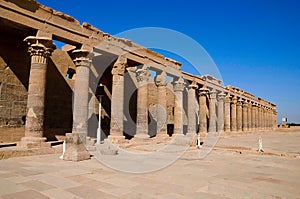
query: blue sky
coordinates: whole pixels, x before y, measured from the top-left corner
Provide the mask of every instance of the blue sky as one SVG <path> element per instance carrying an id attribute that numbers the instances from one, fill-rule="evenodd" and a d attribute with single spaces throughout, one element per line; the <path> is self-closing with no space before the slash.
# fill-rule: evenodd
<path id="1" fill-rule="evenodd" d="M 187 35 L 201 44 L 216 63 L 221 74 L 225 85 L 232 85 L 277 104 L 278 118 L 287 117 L 289 122 L 295 122 L 300 123 L 300 35 L 300 1 L 294 0 L 222 0 L 200 1 L 181 0 L 165 1 L 158 0 L 146 1 L 131 0 L 123 1 L 112 1 L 86 0 L 84 4 L 82 0 L 38 0 L 38 2 L 75 17 L 81 23 L 85 21 L 105 32 L 113 35 L 130 29 L 144 27 L 160 27 L 172 29 Z M 182 66 L 183 70 L 189 71 L 188 66 Z"/>

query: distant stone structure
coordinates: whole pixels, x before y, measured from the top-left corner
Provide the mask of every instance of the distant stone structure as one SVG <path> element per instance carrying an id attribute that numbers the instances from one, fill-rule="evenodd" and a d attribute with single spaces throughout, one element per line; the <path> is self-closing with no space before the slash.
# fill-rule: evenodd
<path id="1" fill-rule="evenodd" d="M 85 138 L 78 142 L 79 137 L 94 136 L 89 134 L 89 130 L 96 122 L 89 119 L 90 115 L 98 112 L 90 109 L 89 103 L 95 99 L 95 87 L 100 84 L 104 85 L 106 94 L 103 98 L 102 128 L 105 133 L 112 142 L 121 142 L 125 139 L 136 138 L 147 138 L 180 134 L 186 135 L 198 133 L 202 135 L 215 132 L 247 132 L 263 130 L 270 130 L 276 127 L 276 105 L 232 86 L 222 86 L 221 81 L 209 75 L 197 76 L 181 71 L 181 64 L 174 60 L 167 58 L 144 47 L 125 39 L 116 38 L 97 29 L 86 23 L 81 24 L 72 17 L 44 6 L 32 0 L 0 0 L 0 24 L 1 28 L 0 59 L 0 125 L 15 124 L 24 124 L 26 116 L 25 134 L 18 146 L 28 148 L 49 147 L 47 140 L 55 140 L 57 135 L 64 135 L 69 132 L 66 146 L 73 144 L 79 144 L 74 153 L 66 152 L 69 160 L 79 160 L 88 158 L 85 153 L 80 152 L 82 142 L 87 142 Z M 92 63 L 91 51 L 100 63 L 109 67 L 105 68 Z M 57 40 L 66 44 L 61 50 L 57 49 L 52 40 Z M 161 111 L 165 109 L 166 115 L 165 119 Z M 128 122 L 128 115 L 135 124 Z M 97 74 L 103 74 L 98 80 Z M 152 77 L 150 71 L 156 75 Z"/>

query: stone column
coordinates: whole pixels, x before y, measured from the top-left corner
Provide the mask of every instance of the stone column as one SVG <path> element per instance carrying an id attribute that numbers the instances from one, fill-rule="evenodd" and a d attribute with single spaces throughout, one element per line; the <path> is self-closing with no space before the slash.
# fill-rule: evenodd
<path id="1" fill-rule="evenodd" d="M 243 100 L 240 98 L 237 103 L 237 131 L 240 131 L 238 132 L 242 131 L 243 117 L 242 118 L 243 109 L 242 111 Z"/>
<path id="2" fill-rule="evenodd" d="M 175 102 L 174 119 L 174 134 L 183 134 L 183 92 L 185 84 L 185 83 L 182 77 L 181 77 L 176 81 L 175 82 L 174 86 L 175 98 Z"/>
<path id="3" fill-rule="evenodd" d="M 225 118 L 224 109 L 224 102 L 225 94 L 222 92 L 218 94 L 218 132 L 220 133 L 224 132 L 224 116 Z"/>
<path id="4" fill-rule="evenodd" d="M 231 127 L 230 124 L 231 119 L 230 108 L 231 108 L 230 106 L 231 98 L 230 100 L 230 95 L 228 92 L 225 99 L 225 117 L 224 126 L 225 132 L 230 132 Z"/>
<path id="5" fill-rule="evenodd" d="M 210 92 L 209 109 L 209 132 L 216 132 L 216 91 L 214 89 Z"/>
<path id="6" fill-rule="evenodd" d="M 272 111 L 273 111 L 273 113 L 272 117 L 273 115 L 272 120 L 273 118 L 272 125 L 273 125 L 272 128 L 275 129 L 277 128 L 277 117 L 276 119 L 277 112 L 275 107 Z"/>
<path id="7" fill-rule="evenodd" d="M 199 89 L 199 133 L 207 133 L 207 105 L 206 103 L 208 91 L 207 87 L 204 85 L 203 87 Z"/>
<path id="8" fill-rule="evenodd" d="M 248 131 L 252 131 L 252 105 L 250 101 L 248 103 L 248 109 L 247 107 L 248 115 Z"/>
<path id="9" fill-rule="evenodd" d="M 188 133 L 191 134 L 196 134 L 197 120 L 196 116 L 196 112 L 197 108 L 196 109 L 197 104 L 196 99 L 196 89 L 199 87 L 195 84 L 197 83 L 192 83 L 192 84 L 188 86 Z"/>
<path id="10" fill-rule="evenodd" d="M 254 102 L 252 102 L 251 110 L 252 108 L 251 115 L 251 127 L 252 131 L 256 131 L 256 111 Z"/>
<path id="11" fill-rule="evenodd" d="M 258 120 L 259 122 L 258 114 L 259 116 L 258 111 L 258 104 L 255 104 L 255 129 L 256 131 L 259 130 L 259 123 Z"/>
<path id="12" fill-rule="evenodd" d="M 231 108 L 231 131 L 235 131 L 233 132 L 237 131 L 237 98 L 235 95 L 232 99 Z"/>
<path id="13" fill-rule="evenodd" d="M 242 130 L 246 132 L 247 130 L 248 132 L 248 105 L 247 101 L 244 101 L 242 109 L 243 113 L 242 112 L 242 117 L 243 123 Z"/>
<path id="14" fill-rule="evenodd" d="M 109 140 L 113 142 L 114 143 L 118 142 L 124 139 L 125 137 L 124 135 L 123 137 L 124 125 L 124 77 L 125 71 L 127 64 L 127 59 L 121 56 L 117 60 L 114 64 L 111 71 L 112 77 L 112 86 L 111 107 L 111 112 L 110 131 L 110 135 L 108 136 Z"/>
<path id="15" fill-rule="evenodd" d="M 48 60 L 55 46 L 53 43 L 51 38 L 28 36 L 24 41 L 28 42 L 29 47 L 28 51 L 31 57 L 31 61 L 28 92 L 27 107 L 27 111 L 25 129 L 25 137 L 23 137 L 18 145 L 22 147 L 31 148 L 50 147 L 50 143 L 45 143 L 46 139 L 44 133 L 44 120 L 45 104 L 46 82 L 46 76 Z"/>
<path id="16" fill-rule="evenodd" d="M 88 116 L 89 94 L 89 78 L 91 62 L 90 56 L 91 56 L 90 52 L 86 50 L 74 50 L 73 53 L 75 59 L 73 60 L 76 67 L 76 78 L 74 84 L 74 88 L 73 93 L 74 91 L 73 106 L 73 126 L 72 133 L 67 133 L 65 140 L 65 152 L 63 156 L 63 160 L 74 161 L 79 161 L 89 159 L 90 155 L 86 148 L 86 139 L 88 131 Z"/>
<path id="17" fill-rule="evenodd" d="M 87 137 L 88 127 L 88 115 L 89 93 L 89 75 L 90 71 L 91 61 L 88 57 L 89 53 L 89 51 L 83 50 L 75 50 L 74 49 L 73 54 L 75 57 L 74 61 L 76 68 L 76 78 L 74 84 L 74 90 L 73 113 L 73 126 L 72 133 L 82 133 L 86 135 Z"/>
<path id="18" fill-rule="evenodd" d="M 261 125 L 261 129 L 264 130 L 266 129 L 266 125 L 265 127 L 266 123 L 266 111 L 264 106 L 262 106 L 261 109 L 261 119 L 262 117 Z"/>
<path id="19" fill-rule="evenodd" d="M 149 138 L 148 131 L 148 82 L 150 75 L 150 71 L 146 68 L 141 68 L 143 69 L 139 69 L 136 71 L 137 75 L 138 86 L 137 95 L 137 124 L 136 122 L 137 128 L 135 138 Z"/>
<path id="20" fill-rule="evenodd" d="M 274 111 L 271 107 L 270 110 L 270 120 L 271 118 L 270 125 L 270 130 L 273 130 L 275 127 L 275 123 L 276 119 Z"/>
<path id="21" fill-rule="evenodd" d="M 157 112 L 157 121 L 158 131 L 156 136 L 159 135 L 166 135 L 167 137 L 167 97 L 166 92 L 167 94 L 166 85 L 167 85 L 166 76 L 167 76 L 165 71 L 162 72 L 162 73 L 156 76 L 155 81 L 157 88 L 157 96 L 158 104 L 162 107 L 158 107 Z"/>
<path id="22" fill-rule="evenodd" d="M 257 121 L 258 119 L 258 125 L 257 126 L 259 130 L 262 130 L 262 109 L 261 105 L 258 105 L 257 111 L 258 117 Z"/>
<path id="23" fill-rule="evenodd" d="M 272 120 L 271 109 L 269 108 L 267 109 L 268 113 L 267 111 L 268 115 L 268 129 L 270 130 L 272 127 Z"/>

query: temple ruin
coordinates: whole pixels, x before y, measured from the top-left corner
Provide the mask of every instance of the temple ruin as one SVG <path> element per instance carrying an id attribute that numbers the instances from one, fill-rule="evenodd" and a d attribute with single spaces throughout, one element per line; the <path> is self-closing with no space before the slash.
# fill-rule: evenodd
<path id="1" fill-rule="evenodd" d="M 93 126 L 97 125 L 97 117 L 101 119 L 102 130 L 109 140 L 116 143 L 128 139 L 151 139 L 152 137 L 195 134 L 203 135 L 216 132 L 225 133 L 263 131 L 268 131 L 276 128 L 276 105 L 233 86 L 223 86 L 220 81 L 209 75 L 197 76 L 181 71 L 181 64 L 128 40 L 117 38 L 103 32 L 87 23 L 80 24 L 77 20 L 65 14 L 42 5 L 32 0 L 19 1 L 15 0 L 0 0 L 0 19 L 1 33 L 0 54 L 0 125 L 25 125 L 25 135 L 17 145 L 24 148 L 40 148 L 51 147 L 48 141 L 57 139 L 56 135 L 63 135 L 67 134 L 74 139 L 78 134 L 84 143 L 87 137 L 96 137 Z M 103 85 L 105 93 L 102 100 L 102 115 L 97 114 L 97 99 L 95 95 L 96 88 L 99 84 Z M 61 50 L 56 48 L 54 40 L 65 43 Z M 73 157 L 75 161 L 83 158 Z M 91 101 L 95 108 L 91 110 Z"/>

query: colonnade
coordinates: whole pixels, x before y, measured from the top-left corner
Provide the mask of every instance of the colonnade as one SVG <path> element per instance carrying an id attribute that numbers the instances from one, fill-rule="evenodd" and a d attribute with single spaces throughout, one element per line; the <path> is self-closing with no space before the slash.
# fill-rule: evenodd
<path id="1" fill-rule="evenodd" d="M 221 85 L 217 85 L 202 79 L 198 76 L 193 76 L 193 81 L 184 78 L 183 73 L 179 70 L 178 76 L 173 76 L 172 87 L 173 96 L 175 96 L 173 116 L 174 134 L 210 133 L 219 132 L 245 132 L 265 130 L 272 130 L 276 125 L 276 106 L 264 100 L 245 95 L 241 91 L 237 92 Z M 25 137 L 22 138 L 20 145 L 27 147 L 38 147 L 49 146 L 43 134 L 43 128 L 45 98 L 47 61 L 55 47 L 50 37 L 27 37 L 26 40 L 29 45 L 29 50 L 31 58 L 31 62 L 25 131 Z M 73 53 L 76 70 L 76 80 L 74 86 L 73 125 L 72 134 L 82 134 L 86 137 L 88 128 L 89 78 L 91 63 L 90 52 L 85 50 L 74 50 Z M 124 119 L 124 76 L 128 65 L 126 56 L 119 56 L 113 65 L 111 70 L 112 80 L 110 134 L 108 138 L 114 141 L 125 139 L 124 134 L 124 127 L 123 123 Z M 136 131 L 133 138 L 149 138 L 148 127 L 148 85 L 150 77 L 149 68 L 145 65 L 135 70 L 135 76 L 137 84 L 136 125 Z M 164 70 L 159 70 L 154 80 L 157 90 L 157 102 L 160 108 L 167 110 L 167 72 Z M 155 136 L 163 136 L 167 135 L 167 125 L 165 120 L 163 120 L 160 110 L 157 110 L 157 125 L 159 129 Z M 184 122 L 185 114 L 187 117 L 187 123 Z M 184 99 L 188 99 L 185 106 Z M 182 127 L 187 124 L 187 128 Z"/>

